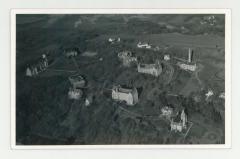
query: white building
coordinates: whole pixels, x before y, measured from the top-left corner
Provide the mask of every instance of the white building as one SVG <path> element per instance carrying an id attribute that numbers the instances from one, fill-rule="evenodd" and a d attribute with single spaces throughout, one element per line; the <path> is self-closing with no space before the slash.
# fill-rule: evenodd
<path id="1" fill-rule="evenodd" d="M 156 77 L 158 77 L 162 72 L 162 64 L 161 66 L 160 62 L 156 62 L 155 64 L 138 64 L 138 67 L 137 68 L 139 73 L 151 74 L 152 75 Z"/>
<path id="2" fill-rule="evenodd" d="M 214 95 L 213 91 L 212 90 L 208 90 L 208 92 L 204 95 L 206 96 L 206 100 L 210 97 Z"/>
<path id="3" fill-rule="evenodd" d="M 85 106 L 90 106 L 93 101 L 93 96 L 92 95 L 88 95 L 85 100 Z"/>
<path id="4" fill-rule="evenodd" d="M 145 43 L 139 42 L 137 45 L 138 49 L 139 48 L 151 49 L 152 47 L 149 43 Z"/>
<path id="5" fill-rule="evenodd" d="M 33 76 L 31 69 L 28 67 L 26 70 L 26 76 L 30 76 L 29 77 Z"/>
<path id="6" fill-rule="evenodd" d="M 171 117 L 173 113 L 173 108 L 169 107 L 170 106 L 166 106 L 161 109 L 162 115 L 162 116 Z"/>
<path id="7" fill-rule="evenodd" d="M 164 56 L 164 60 L 167 61 L 171 60 L 170 59 L 170 55 L 169 54 L 165 54 Z"/>
<path id="8" fill-rule="evenodd" d="M 120 86 L 114 86 L 112 90 L 112 99 L 119 101 L 125 101 L 127 105 L 135 105 L 138 101 L 138 93 L 136 88 L 123 88 Z"/>
<path id="9" fill-rule="evenodd" d="M 176 118 L 171 120 L 171 125 L 170 123 L 171 129 L 171 131 L 180 132 L 181 132 L 185 129 L 187 128 L 187 116 L 184 110 L 182 110 L 181 114 L 179 117 L 179 113 Z"/>
<path id="10" fill-rule="evenodd" d="M 188 64 L 180 62 L 178 62 L 177 65 L 182 69 L 192 71 L 192 72 L 196 70 L 197 66 L 196 63 L 192 64 Z"/>
<path id="11" fill-rule="evenodd" d="M 74 88 L 70 88 L 68 94 L 69 99 L 73 99 L 77 100 L 81 98 L 83 94 L 83 93 L 81 89 Z"/>
<path id="12" fill-rule="evenodd" d="M 116 42 L 120 42 L 121 41 L 120 37 L 116 38 L 109 38 L 108 41 L 109 43 L 114 44 Z"/>
<path id="13" fill-rule="evenodd" d="M 122 61 L 124 66 L 131 66 L 129 65 L 133 62 L 137 62 L 137 58 L 135 57 L 133 57 L 132 52 L 128 51 L 122 51 L 124 52 L 119 52 L 118 54 L 118 58 Z"/>
<path id="14" fill-rule="evenodd" d="M 225 92 L 221 92 L 223 93 L 220 93 L 219 98 L 225 99 Z"/>

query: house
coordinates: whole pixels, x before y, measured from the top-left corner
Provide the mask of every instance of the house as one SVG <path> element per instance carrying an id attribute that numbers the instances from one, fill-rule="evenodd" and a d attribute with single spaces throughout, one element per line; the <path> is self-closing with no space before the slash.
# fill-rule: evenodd
<path id="1" fill-rule="evenodd" d="M 83 94 L 82 90 L 77 88 L 70 88 L 68 92 L 68 95 L 69 99 L 73 99 L 77 100 L 81 98 Z"/>
<path id="2" fill-rule="evenodd" d="M 78 55 L 78 52 L 76 51 L 67 51 L 66 53 L 65 51 L 65 56 L 69 58 L 72 57 L 74 57 Z"/>
<path id="3" fill-rule="evenodd" d="M 41 58 L 38 60 L 37 61 L 37 62 L 32 65 L 30 65 L 30 66 L 26 68 L 26 76 L 30 77 L 38 75 L 39 73 L 45 71 L 47 69 L 48 65 L 48 60 L 45 54 L 43 54 Z"/>
<path id="4" fill-rule="evenodd" d="M 137 71 L 140 73 L 150 74 L 156 77 L 158 77 L 162 72 L 162 66 L 158 60 L 155 64 L 138 64 Z"/>
<path id="5" fill-rule="evenodd" d="M 136 88 L 124 88 L 121 86 L 114 86 L 112 90 L 112 99 L 119 101 L 123 101 L 126 102 L 127 105 L 135 105 L 138 101 L 138 92 Z"/>
<path id="6" fill-rule="evenodd" d="M 220 93 L 219 98 L 225 99 L 225 92 L 221 92 L 223 93 Z"/>
<path id="7" fill-rule="evenodd" d="M 85 86 L 86 85 L 86 81 L 85 80 L 81 75 L 77 74 L 75 75 L 73 75 L 69 77 L 69 80 L 73 87 L 74 88 L 81 88 Z"/>
<path id="8" fill-rule="evenodd" d="M 213 91 L 212 90 L 208 90 L 208 92 L 204 95 L 206 96 L 206 100 L 213 95 L 214 95 Z"/>
<path id="9" fill-rule="evenodd" d="M 194 72 L 195 71 L 197 67 L 196 63 L 194 64 L 188 64 L 180 62 L 177 63 L 177 64 L 180 68 L 184 70 L 188 70 Z"/>
<path id="10" fill-rule="evenodd" d="M 137 45 L 138 49 L 139 48 L 151 49 L 152 47 L 149 43 L 145 43 L 139 42 Z"/>
<path id="11" fill-rule="evenodd" d="M 184 110 L 182 110 L 181 115 L 179 112 L 175 118 L 172 118 L 170 125 L 171 129 L 171 131 L 180 132 L 181 132 L 185 129 L 187 128 L 187 116 Z"/>
<path id="12" fill-rule="evenodd" d="M 120 37 L 116 38 L 109 38 L 108 41 L 109 43 L 113 44 L 117 42 L 120 42 L 121 41 Z"/>
<path id="13" fill-rule="evenodd" d="M 162 116 L 168 117 L 168 118 L 172 116 L 173 112 L 173 108 L 172 108 L 168 106 L 164 106 L 161 110 L 162 114 Z"/>
<path id="14" fill-rule="evenodd" d="M 91 104 L 93 101 L 93 96 L 92 95 L 88 95 L 85 100 L 85 106 L 87 106 L 91 105 Z"/>
<path id="15" fill-rule="evenodd" d="M 64 55 L 68 58 L 72 57 L 76 57 L 79 53 L 78 49 L 76 48 L 72 48 L 74 49 L 65 49 L 64 51 Z"/>
<path id="16" fill-rule="evenodd" d="M 164 60 L 167 61 L 171 60 L 170 59 L 170 55 L 169 54 L 165 54 L 164 56 Z"/>
<path id="17" fill-rule="evenodd" d="M 118 54 L 118 58 L 122 61 L 124 66 L 131 66 L 129 65 L 133 62 L 137 62 L 137 58 L 135 57 L 133 57 L 132 52 L 128 51 L 122 51 L 124 52 L 119 52 Z"/>

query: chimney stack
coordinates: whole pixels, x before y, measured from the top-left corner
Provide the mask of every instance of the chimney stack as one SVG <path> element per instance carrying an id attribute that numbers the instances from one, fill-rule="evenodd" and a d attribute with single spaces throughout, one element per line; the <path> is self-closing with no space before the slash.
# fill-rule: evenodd
<path id="1" fill-rule="evenodd" d="M 188 53 L 188 62 L 191 63 L 192 61 L 193 52 L 192 52 L 191 48 L 189 48 Z"/>

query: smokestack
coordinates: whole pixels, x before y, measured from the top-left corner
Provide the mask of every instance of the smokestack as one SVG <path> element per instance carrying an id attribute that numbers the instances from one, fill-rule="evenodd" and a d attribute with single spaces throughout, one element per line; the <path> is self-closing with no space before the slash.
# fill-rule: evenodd
<path id="1" fill-rule="evenodd" d="M 189 48 L 188 53 L 188 62 L 191 63 L 192 61 L 193 52 L 192 52 L 191 48 Z"/>

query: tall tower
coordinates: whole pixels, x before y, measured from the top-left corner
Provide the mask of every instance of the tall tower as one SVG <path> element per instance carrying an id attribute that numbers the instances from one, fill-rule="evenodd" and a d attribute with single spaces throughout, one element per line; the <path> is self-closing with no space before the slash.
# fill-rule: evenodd
<path id="1" fill-rule="evenodd" d="M 188 62 L 191 63 L 192 61 L 193 52 L 190 47 L 188 50 Z"/>
<path id="2" fill-rule="evenodd" d="M 184 127 L 186 127 L 187 120 L 187 116 L 184 110 L 184 108 L 181 113 L 181 118 L 183 126 Z"/>

